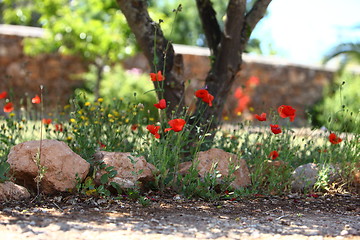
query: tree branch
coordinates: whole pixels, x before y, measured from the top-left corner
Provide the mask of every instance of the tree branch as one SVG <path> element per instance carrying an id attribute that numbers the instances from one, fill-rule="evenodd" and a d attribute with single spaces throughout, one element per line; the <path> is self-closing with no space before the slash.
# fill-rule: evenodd
<path id="1" fill-rule="evenodd" d="M 206 84 L 210 93 L 214 96 L 213 107 L 208 109 L 204 115 L 204 119 L 210 119 L 214 115 L 214 119 L 212 123 L 215 127 L 221 120 L 221 116 L 224 105 L 224 103 L 234 81 L 236 73 L 240 70 L 240 66 L 242 61 L 242 50 L 240 45 L 241 39 L 241 30 L 244 23 L 246 8 L 246 0 L 229 0 L 227 8 L 227 18 L 225 24 L 224 31 L 221 38 L 221 44 L 218 50 L 218 54 L 216 55 L 214 64 L 209 74 L 206 79 Z M 201 102 L 198 102 L 198 106 L 200 106 Z"/>
<path id="2" fill-rule="evenodd" d="M 245 18 L 245 22 L 244 26 L 242 30 L 242 36 L 243 36 L 241 44 L 244 48 L 247 43 L 253 30 L 257 24 L 264 16 L 268 7 L 268 6 L 271 2 L 271 0 L 257 0 L 251 9 L 246 15 Z"/>
<path id="3" fill-rule="evenodd" d="M 241 56 L 242 52 L 239 44 L 241 41 L 241 37 L 240 32 L 242 28 L 244 21 L 246 9 L 246 0 L 229 0 L 227 11 L 227 18 L 225 24 L 224 32 L 222 36 L 221 43 L 221 48 L 217 57 L 215 65 L 215 68 L 218 73 L 227 74 L 230 72 L 235 75 L 239 69 L 241 61 Z"/>
<path id="4" fill-rule="evenodd" d="M 221 39 L 221 32 L 220 27 L 216 18 L 216 13 L 212 6 L 212 4 L 210 0 L 196 0 L 198 10 L 201 21 L 208 45 L 214 55 L 216 56 L 217 54 L 218 47 L 220 43 Z"/>
<path id="5" fill-rule="evenodd" d="M 143 0 L 117 0 L 119 6 L 122 12 L 125 16 L 130 27 L 135 36 L 138 43 L 150 63 L 152 63 L 156 54 L 158 59 L 158 63 L 162 61 L 166 46 L 168 42 L 165 38 L 160 28 L 157 23 L 152 20 L 149 15 L 147 9 L 147 2 Z M 158 71 L 162 68 L 161 64 L 156 64 L 156 66 L 151 66 L 155 71 L 159 67 Z M 156 49 L 154 49 L 155 34 L 156 36 Z M 168 50 L 173 52 L 172 47 Z"/>
<path id="6" fill-rule="evenodd" d="M 244 20 L 246 8 L 246 0 L 229 0 L 228 6 L 227 9 L 227 18 L 225 24 L 225 37 L 232 36 L 237 36 L 242 25 Z"/>

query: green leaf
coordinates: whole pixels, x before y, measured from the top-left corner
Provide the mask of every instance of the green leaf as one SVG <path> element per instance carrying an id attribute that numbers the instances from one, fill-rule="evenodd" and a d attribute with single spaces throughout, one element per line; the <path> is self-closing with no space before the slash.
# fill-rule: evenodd
<path id="1" fill-rule="evenodd" d="M 117 171 L 116 170 L 112 170 L 114 171 L 110 171 L 108 174 L 108 177 L 111 178 L 115 177 L 117 175 Z"/>
<path id="2" fill-rule="evenodd" d="M 112 166 L 108 166 L 110 167 L 106 167 L 105 170 L 105 171 L 109 172 L 115 168 Z"/>
<path id="3" fill-rule="evenodd" d="M 106 172 L 106 174 L 103 174 L 100 179 L 101 184 L 107 184 L 109 180 L 109 176 Z"/>
<path id="4" fill-rule="evenodd" d="M 115 182 L 110 182 L 110 185 L 116 189 L 119 195 L 122 191 L 121 188 L 119 184 Z"/>

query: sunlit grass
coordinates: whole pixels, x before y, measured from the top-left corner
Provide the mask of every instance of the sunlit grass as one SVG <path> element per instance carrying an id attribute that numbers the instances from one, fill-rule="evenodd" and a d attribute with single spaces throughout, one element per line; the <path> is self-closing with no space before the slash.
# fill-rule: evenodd
<path id="1" fill-rule="evenodd" d="M 324 129 L 292 128 L 290 122 L 285 126 L 280 126 L 283 132 L 279 134 L 271 133 L 269 124 L 278 122 L 276 113 L 260 126 L 253 126 L 252 122 L 223 126 L 219 128 L 213 142 L 206 143 L 206 132 L 199 133 L 197 142 L 189 142 L 192 126 L 186 125 L 183 131 L 166 133 L 162 130 L 169 127 L 168 123 L 152 117 L 142 104 L 125 102 L 121 99 L 113 98 L 110 105 L 102 98 L 91 101 L 78 96 L 60 111 L 37 114 L 38 108 L 31 108 L 31 112 L 22 111 L 16 114 L 12 113 L 0 118 L 1 140 L 0 155 L 1 163 L 5 162 L 11 147 L 22 142 L 41 139 L 39 127 L 43 126 L 43 139 L 56 139 L 67 143 L 73 151 L 92 164 L 93 155 L 98 151 L 130 152 L 137 156 L 143 156 L 158 169 L 155 175 L 154 188 L 162 191 L 169 188 L 194 196 L 198 195 L 211 199 L 222 196 L 223 193 L 207 192 L 207 184 L 215 184 L 212 180 L 201 182 L 192 180 L 196 174 L 186 178 L 188 183 L 199 184 L 197 191 L 190 190 L 190 186 L 181 186 L 183 180 L 179 179 L 177 175 L 178 164 L 193 159 L 196 153 L 206 145 L 207 149 L 215 147 L 235 154 L 241 158 L 245 159 L 251 172 L 252 185 L 246 188 L 234 191 L 236 196 L 246 194 L 277 194 L 281 195 L 291 190 L 291 172 L 298 166 L 308 163 L 315 163 L 324 168 L 323 173 L 330 166 L 338 167 L 341 178 L 340 186 L 351 189 L 350 173 L 359 161 L 360 148 L 359 133 L 337 133 L 342 140 L 339 144 L 330 144 L 329 137 L 331 131 Z M 145 127 L 150 124 L 154 124 L 161 127 L 161 138 L 157 139 Z M 317 189 L 328 189 L 326 183 L 320 182 Z M 275 159 L 270 156 L 271 151 L 277 151 L 279 155 Z M 45 118 L 40 119 L 43 114 Z"/>

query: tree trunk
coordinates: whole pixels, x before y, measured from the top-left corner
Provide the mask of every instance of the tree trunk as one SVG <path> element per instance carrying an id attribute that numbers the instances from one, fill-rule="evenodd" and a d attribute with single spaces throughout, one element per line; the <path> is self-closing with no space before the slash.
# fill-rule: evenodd
<path id="1" fill-rule="evenodd" d="M 175 56 L 174 50 L 172 45 L 164 36 L 159 23 L 154 22 L 150 17 L 147 10 L 147 0 L 117 0 L 117 1 L 122 12 L 125 16 L 131 29 L 135 35 L 135 36 L 140 47 L 143 51 L 151 67 L 152 72 L 162 71 L 165 77 L 164 86 L 164 92 L 159 91 L 161 82 L 154 82 L 154 85 L 157 90 L 158 99 L 164 98 L 168 102 L 167 115 L 170 119 L 173 110 L 181 110 L 184 106 L 184 101 L 181 101 L 183 97 L 184 93 L 183 64 L 182 56 Z"/>
<path id="2" fill-rule="evenodd" d="M 236 75 L 240 70 L 242 60 L 242 56 L 251 33 L 257 23 L 264 15 L 271 0 L 257 0 L 250 11 L 246 13 L 246 0 L 229 0 L 226 15 L 226 20 L 224 29 L 221 33 L 215 17 L 216 12 L 212 9 L 211 1 L 207 0 L 196 0 L 200 16 L 207 40 L 214 55 L 214 61 L 211 69 L 206 79 L 206 86 L 209 92 L 214 96 L 213 107 L 207 108 L 199 120 L 203 123 L 209 119 L 212 119 L 210 128 L 213 129 L 217 127 L 221 121 L 223 111 L 227 97 L 230 91 Z M 200 109 L 201 101 L 197 101 L 197 108 Z"/>
<path id="3" fill-rule="evenodd" d="M 214 60 L 210 71 L 206 79 L 206 85 L 208 92 L 215 97 L 212 107 L 206 107 L 204 103 L 199 100 L 197 104 L 194 123 L 205 124 L 210 119 L 214 119 L 211 123 L 211 128 L 216 128 L 221 121 L 222 112 L 229 92 L 242 63 L 242 54 L 250 37 L 252 31 L 258 22 L 264 15 L 271 0 L 257 0 L 254 4 L 250 11 L 246 12 L 246 4 L 247 0 L 229 0 L 225 25 L 223 32 L 220 28 L 216 18 L 216 13 L 210 0 L 196 0 L 200 18 L 202 23 L 205 35 Z M 151 65 L 155 57 L 159 58 L 152 67 L 152 71 L 161 70 L 165 63 L 165 74 L 166 80 L 164 96 L 166 100 L 171 102 L 168 110 L 168 114 L 178 106 L 182 107 L 184 103 L 179 101 L 183 98 L 184 90 L 184 82 L 182 76 L 182 61 L 181 57 L 175 57 L 174 51 L 172 46 L 165 38 L 158 24 L 152 21 L 147 12 L 147 0 L 117 0 L 121 10 L 127 19 L 130 27 L 134 33 L 139 44 Z M 163 95 L 158 93 L 159 97 Z"/>

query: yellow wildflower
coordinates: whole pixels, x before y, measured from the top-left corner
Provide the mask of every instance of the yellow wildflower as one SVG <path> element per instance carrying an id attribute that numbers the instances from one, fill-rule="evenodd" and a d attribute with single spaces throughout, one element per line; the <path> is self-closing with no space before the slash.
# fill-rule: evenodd
<path id="1" fill-rule="evenodd" d="M 112 111 L 115 116 L 119 116 L 120 115 L 119 112 L 118 112 L 115 110 Z"/>

